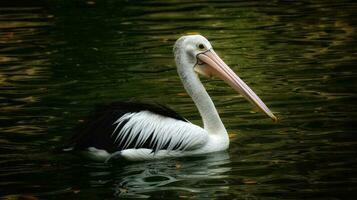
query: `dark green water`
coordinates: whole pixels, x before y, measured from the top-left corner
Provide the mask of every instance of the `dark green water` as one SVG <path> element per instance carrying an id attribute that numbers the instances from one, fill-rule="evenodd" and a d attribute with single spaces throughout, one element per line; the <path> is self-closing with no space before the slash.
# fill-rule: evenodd
<path id="1" fill-rule="evenodd" d="M 2 0 L 0 4 L 0 199 L 108 199 L 131 198 L 174 199 L 355 199 L 357 194 L 357 139 L 356 135 L 357 45 L 357 4 L 353 0 L 337 1 L 239 1 L 90 1 L 74 0 L 18 1 Z M 210 40 L 218 53 L 282 120 L 278 123 L 273 123 L 261 113 L 257 113 L 248 102 L 219 80 L 202 79 L 215 104 L 228 131 L 232 136 L 229 151 L 193 158 L 169 159 L 149 162 L 104 164 L 84 160 L 72 155 L 57 155 L 51 150 L 73 134 L 73 128 L 98 104 L 119 100 L 135 100 L 161 103 L 168 105 L 193 122 L 201 125 L 199 115 L 190 98 L 186 95 L 175 70 L 171 46 L 182 34 L 198 32 Z"/>

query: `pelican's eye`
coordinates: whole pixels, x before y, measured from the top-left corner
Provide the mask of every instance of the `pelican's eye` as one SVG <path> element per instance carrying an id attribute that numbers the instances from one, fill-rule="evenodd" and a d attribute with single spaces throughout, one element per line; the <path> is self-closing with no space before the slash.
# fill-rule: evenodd
<path id="1" fill-rule="evenodd" d="M 198 47 L 200 50 L 204 50 L 205 49 L 205 45 L 201 43 L 199 45 L 198 43 Z"/>

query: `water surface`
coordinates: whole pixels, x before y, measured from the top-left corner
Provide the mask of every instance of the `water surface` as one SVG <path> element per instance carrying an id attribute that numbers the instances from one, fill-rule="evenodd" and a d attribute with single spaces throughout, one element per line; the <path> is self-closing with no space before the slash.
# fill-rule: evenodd
<path id="1" fill-rule="evenodd" d="M 354 199 L 357 188 L 357 142 L 355 134 L 356 112 L 356 21 L 357 4 L 353 1 L 272 1 L 266 2 L 246 1 L 68 1 L 45 0 L 41 1 L 16 1 L 0 2 L 0 197 L 4 199 L 115 199 L 122 198 L 183 199 Z M 73 134 L 73 130 L 96 105 L 118 100 L 132 100 L 162 103 L 168 105 L 196 124 L 201 124 L 200 117 L 190 98 L 186 94 L 176 73 L 171 47 L 181 34 L 200 33 L 211 41 L 216 51 L 225 61 L 263 100 L 282 120 L 278 123 L 274 123 L 262 114 L 257 112 L 250 104 L 221 81 L 201 78 L 212 97 L 231 138 L 229 151 L 196 157 L 164 160 L 148 162 L 103 164 L 81 159 L 75 155 L 56 154 L 52 150 Z"/>

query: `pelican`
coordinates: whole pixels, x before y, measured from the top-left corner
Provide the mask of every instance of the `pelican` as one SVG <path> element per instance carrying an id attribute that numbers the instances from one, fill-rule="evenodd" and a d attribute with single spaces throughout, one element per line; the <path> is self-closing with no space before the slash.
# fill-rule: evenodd
<path id="1" fill-rule="evenodd" d="M 226 129 L 209 95 L 200 81 L 198 74 L 209 77 L 216 76 L 222 79 L 235 90 L 243 96 L 251 103 L 276 122 L 278 120 L 275 116 L 255 93 L 236 75 L 214 51 L 209 41 L 204 37 L 200 35 L 190 35 L 188 36 L 183 36 L 176 41 L 173 50 L 178 74 L 182 82 L 185 89 L 195 104 L 199 112 L 203 122 L 203 128 L 191 123 L 172 110 L 164 106 L 147 104 L 122 102 L 113 103 L 105 108 L 97 110 L 91 119 L 88 120 L 85 127 L 72 138 L 66 151 L 73 150 L 78 150 L 87 152 L 92 159 L 107 161 L 114 159 L 123 159 L 132 161 L 158 159 L 170 157 L 177 157 L 211 153 L 211 152 L 224 151 L 229 147 L 229 137 Z"/>

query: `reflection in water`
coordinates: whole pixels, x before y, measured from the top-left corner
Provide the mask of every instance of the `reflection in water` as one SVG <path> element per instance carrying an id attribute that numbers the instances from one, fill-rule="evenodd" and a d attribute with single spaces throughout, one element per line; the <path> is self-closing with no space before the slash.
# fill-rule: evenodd
<path id="1" fill-rule="evenodd" d="M 115 188 L 115 194 L 119 197 L 151 197 L 150 193 L 155 192 L 154 195 L 161 192 L 170 192 L 172 197 L 179 196 L 193 195 L 196 197 L 209 197 L 218 192 L 227 192 L 229 188 L 228 181 L 225 185 L 221 179 L 227 178 L 230 170 L 229 163 L 230 163 L 229 156 L 226 152 L 220 152 L 209 155 L 178 160 L 164 160 L 145 163 L 137 163 L 128 165 L 116 170 L 115 175 L 118 179 Z M 205 185 L 205 183 L 209 183 L 209 185 Z"/>

